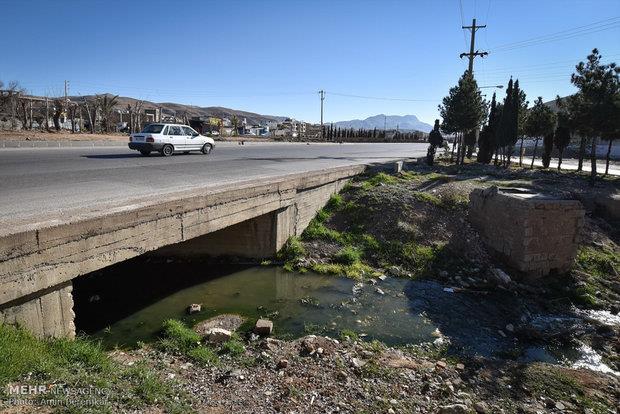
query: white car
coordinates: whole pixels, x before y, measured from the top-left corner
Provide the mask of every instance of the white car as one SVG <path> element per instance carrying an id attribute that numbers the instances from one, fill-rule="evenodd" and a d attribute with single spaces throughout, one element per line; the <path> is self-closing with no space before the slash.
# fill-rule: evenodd
<path id="1" fill-rule="evenodd" d="M 140 151 L 142 155 L 147 156 L 153 151 L 157 151 L 166 156 L 170 156 L 175 152 L 189 153 L 191 151 L 200 151 L 204 154 L 208 154 L 215 148 L 215 142 L 212 138 L 203 136 L 187 125 L 159 123 L 153 123 L 146 126 L 142 132 L 131 134 L 129 140 L 128 148 Z"/>

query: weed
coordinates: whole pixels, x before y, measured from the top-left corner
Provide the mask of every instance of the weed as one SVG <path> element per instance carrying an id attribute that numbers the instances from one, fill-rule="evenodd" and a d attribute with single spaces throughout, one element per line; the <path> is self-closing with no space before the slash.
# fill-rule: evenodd
<path id="1" fill-rule="evenodd" d="M 169 345 L 174 351 L 186 352 L 195 347 L 199 344 L 201 339 L 200 335 L 188 327 L 183 322 L 176 320 L 170 319 L 163 322 L 162 331 L 163 338 L 167 340 L 165 343 Z"/>
<path id="2" fill-rule="evenodd" d="M 292 262 L 305 255 L 306 251 L 302 243 L 298 237 L 294 236 L 290 237 L 282 248 L 278 253 L 278 258 L 287 262 Z"/>
<path id="3" fill-rule="evenodd" d="M 379 173 L 370 178 L 362 183 L 362 189 L 368 190 L 381 184 L 389 185 L 390 184 L 394 184 L 398 181 L 396 177 L 387 174 L 383 172 L 379 172 Z"/>
<path id="4" fill-rule="evenodd" d="M 340 331 L 340 339 L 343 341 L 349 340 L 353 341 L 357 341 L 359 338 L 358 334 L 355 331 L 347 329 L 344 329 Z"/>
<path id="5" fill-rule="evenodd" d="M 361 252 L 357 249 L 351 246 L 347 246 L 343 248 L 336 254 L 335 259 L 336 262 L 346 265 L 351 265 L 361 260 Z"/>
<path id="6" fill-rule="evenodd" d="M 245 353 L 245 346 L 237 336 L 233 334 L 233 337 L 224 343 L 221 348 L 221 352 L 228 354 L 234 357 L 237 357 Z"/>
<path id="7" fill-rule="evenodd" d="M 219 361 L 219 360 L 215 352 L 212 348 L 205 346 L 199 346 L 192 349 L 187 352 L 187 356 L 193 360 L 204 365 L 216 365 Z"/>
<path id="8" fill-rule="evenodd" d="M 320 240 L 340 242 L 342 241 L 342 237 L 341 233 L 335 230 L 331 229 L 327 227 L 321 222 L 315 218 L 310 222 L 310 223 L 302 235 L 305 240 Z"/>
<path id="9" fill-rule="evenodd" d="M 130 367 L 120 365 L 109 357 L 99 344 L 82 338 L 72 339 L 37 339 L 23 329 L 0 324 L 0 352 L 2 359 L 0 366 L 0 386 L 13 382 L 19 382 L 25 385 L 34 385 L 44 383 L 54 383 L 77 384 L 82 388 L 92 387 L 105 390 L 110 404 L 119 405 L 126 411 L 140 411 L 147 406 L 155 404 L 164 406 L 167 412 L 186 412 L 191 409 L 187 403 L 189 396 L 176 394 L 171 384 L 160 379 L 158 374 L 141 361 Z M 80 412 L 95 412 L 106 407 L 84 405 L 79 401 L 83 398 L 93 398 L 89 395 L 82 396 L 78 393 L 67 403 L 79 404 Z M 70 404 L 67 411 L 73 411 Z"/>
<path id="10" fill-rule="evenodd" d="M 414 198 L 418 201 L 432 204 L 436 206 L 440 206 L 441 204 L 441 199 L 438 197 L 434 195 L 424 192 L 418 191 L 416 191 L 412 193 L 413 198 Z"/>
<path id="11" fill-rule="evenodd" d="M 333 212 L 338 210 L 344 205 L 344 201 L 343 197 L 339 194 L 333 194 L 330 198 L 326 205 L 326 209 Z"/>
<path id="12" fill-rule="evenodd" d="M 344 266 L 339 264 L 325 263 L 317 263 L 312 266 L 312 270 L 317 273 L 323 274 L 327 274 L 340 275 L 344 274 Z"/>

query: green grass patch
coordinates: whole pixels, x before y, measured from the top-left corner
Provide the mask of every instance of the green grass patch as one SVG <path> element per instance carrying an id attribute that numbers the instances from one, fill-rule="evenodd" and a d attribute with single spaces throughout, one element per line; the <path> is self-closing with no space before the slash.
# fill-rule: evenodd
<path id="1" fill-rule="evenodd" d="M 340 264 L 328 263 L 317 263 L 312 266 L 312 270 L 317 273 L 322 274 L 344 275 L 344 266 Z"/>
<path id="2" fill-rule="evenodd" d="M 366 278 L 375 277 L 379 275 L 379 273 L 373 270 L 373 268 L 366 264 L 358 261 L 349 265 L 345 265 L 337 263 L 317 263 L 312 266 L 311 270 L 320 274 L 329 274 L 348 277 L 353 279 L 360 280 Z"/>
<path id="3" fill-rule="evenodd" d="M 233 357 L 239 357 L 245 353 L 245 347 L 243 343 L 237 335 L 233 335 L 230 339 L 222 344 L 221 348 L 221 352 L 229 355 Z"/>
<path id="4" fill-rule="evenodd" d="M 581 247 L 577 256 L 577 264 L 584 271 L 595 277 L 607 277 L 613 274 L 620 273 L 620 256 L 608 249 L 604 248 L 597 249 L 590 247 Z"/>
<path id="5" fill-rule="evenodd" d="M 371 189 L 381 184 L 389 185 L 397 183 L 398 179 L 394 176 L 387 174 L 383 172 L 380 172 L 366 180 L 362 184 L 362 189 L 367 190 Z"/>
<path id="6" fill-rule="evenodd" d="M 346 265 L 351 265 L 359 261 L 360 261 L 362 254 L 359 250 L 352 246 L 346 246 L 337 253 L 334 260 L 338 263 Z"/>
<path id="7" fill-rule="evenodd" d="M 589 275 L 587 279 L 582 281 L 586 284 L 579 287 L 572 293 L 572 299 L 579 305 L 589 308 L 596 308 L 601 305 L 596 297 L 596 291 L 607 291 L 608 287 L 600 280 L 609 279 L 620 272 L 620 256 L 607 248 L 595 248 L 588 246 L 584 246 L 579 249 L 576 261 L 576 267 Z"/>
<path id="8" fill-rule="evenodd" d="M 424 192 L 418 191 L 413 191 L 412 196 L 418 201 L 432 204 L 436 206 L 440 206 L 441 204 L 441 199 L 438 197 L 432 194 Z"/>
<path id="9" fill-rule="evenodd" d="M 149 406 L 165 407 L 166 412 L 191 412 L 188 395 L 178 394 L 170 381 L 165 381 L 143 361 L 138 361 L 132 366 L 125 366 L 111 359 L 99 344 L 83 338 L 71 339 L 37 339 L 24 329 L 0 324 L 0 353 L 2 360 L 0 367 L 0 396 L 4 393 L 6 384 L 35 385 L 55 383 L 77 390 L 91 388 L 101 390 L 107 397 L 107 402 L 101 399 L 102 405 L 79 404 L 81 399 L 86 404 L 95 397 L 101 400 L 100 395 L 74 393 L 75 395 L 55 394 L 54 399 L 66 400 L 68 412 L 110 412 L 113 405 L 119 405 L 126 411 L 140 411 Z"/>
<path id="10" fill-rule="evenodd" d="M 302 243 L 298 237 L 292 235 L 287 241 L 277 255 L 278 259 L 288 262 L 292 262 L 305 255 L 306 251 Z"/>
<path id="11" fill-rule="evenodd" d="M 333 194 L 328 201 L 326 205 L 326 209 L 329 211 L 338 211 L 344 204 L 344 200 L 341 194 Z"/>
<path id="12" fill-rule="evenodd" d="M 419 271 L 429 270 L 432 264 L 436 260 L 437 252 L 435 247 L 421 245 L 413 242 L 409 242 L 402 245 L 401 255 L 405 262 L 411 267 Z"/>
<path id="13" fill-rule="evenodd" d="M 169 319 L 164 322 L 162 326 L 162 335 L 166 342 L 170 350 L 184 352 L 186 352 L 194 348 L 200 344 L 201 339 L 200 335 L 187 326 L 182 322 L 177 320 Z"/>
<path id="14" fill-rule="evenodd" d="M 310 223 L 303 233 L 301 237 L 305 240 L 322 240 L 327 241 L 342 242 L 342 237 L 341 233 L 335 230 L 329 228 L 322 222 L 314 218 Z"/>
<path id="15" fill-rule="evenodd" d="M 348 329 L 344 329 L 340 331 L 340 335 L 339 335 L 341 340 L 344 341 L 348 340 L 355 341 L 359 340 L 359 336 L 355 331 Z"/>
<path id="16" fill-rule="evenodd" d="M 218 359 L 213 350 L 209 347 L 201 344 L 201 336 L 183 323 L 183 322 L 171 319 L 165 321 L 162 326 L 161 337 L 157 344 L 160 349 L 167 352 L 181 354 L 199 363 L 209 365 L 218 363 Z"/>
<path id="17" fill-rule="evenodd" d="M 469 199 L 467 195 L 454 192 L 449 192 L 441 196 L 440 202 L 440 206 L 445 209 L 452 210 L 463 210 L 467 208 L 469 201 Z"/>
<path id="18" fill-rule="evenodd" d="M 187 356 L 193 360 L 200 363 L 204 365 L 216 365 L 219 361 L 218 357 L 213 349 L 205 346 L 199 346 L 192 349 L 187 352 Z"/>

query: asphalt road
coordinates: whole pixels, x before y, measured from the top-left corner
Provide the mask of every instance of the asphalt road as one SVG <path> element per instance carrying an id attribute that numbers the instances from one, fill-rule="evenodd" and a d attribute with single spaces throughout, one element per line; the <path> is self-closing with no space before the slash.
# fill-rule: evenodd
<path id="1" fill-rule="evenodd" d="M 17 221 L 34 220 L 43 215 L 91 208 L 117 202 L 131 202 L 133 198 L 156 197 L 162 194 L 199 187 L 218 186 L 224 184 L 308 171 L 318 171 L 326 168 L 364 163 L 388 161 L 395 159 L 425 155 L 427 144 L 322 144 L 248 143 L 243 146 L 231 143 L 220 143 L 211 155 L 193 154 L 181 154 L 166 158 L 158 155 L 143 157 L 125 147 L 65 148 L 2 149 L 0 153 L 0 224 L 8 225 Z"/>

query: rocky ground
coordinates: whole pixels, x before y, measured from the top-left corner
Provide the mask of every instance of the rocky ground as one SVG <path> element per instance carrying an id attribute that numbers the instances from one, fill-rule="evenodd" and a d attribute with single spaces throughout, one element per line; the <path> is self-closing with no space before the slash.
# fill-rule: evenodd
<path id="1" fill-rule="evenodd" d="M 438 332 L 435 342 L 417 346 L 396 347 L 360 340 L 355 332 L 342 332 L 339 339 L 311 335 L 288 342 L 247 333 L 233 336 L 234 345 L 214 345 L 217 361 L 210 356 L 207 364 L 174 346 L 146 347 L 129 355 L 152 361 L 163 377 L 174 378 L 194 399 L 193 406 L 203 412 L 438 412 L 442 413 L 543 412 L 616 413 L 620 402 L 620 335 L 619 227 L 595 202 L 596 198 L 618 192 L 618 180 L 603 180 L 592 187 L 579 175 L 533 170 L 499 170 L 492 167 L 439 166 L 432 169 L 423 167 L 397 175 L 376 175 L 354 182 L 320 212 L 301 239 L 291 241 L 280 257 L 288 268 L 346 275 L 358 279 L 360 287 L 379 283 L 383 275 L 437 280 L 453 291 L 479 295 L 480 307 L 508 315 L 515 321 L 500 327 L 494 335 L 511 340 L 515 347 L 489 358 L 466 352 L 453 344 L 449 335 Z M 542 281 L 532 281 L 495 260 L 467 220 L 467 196 L 473 188 L 493 185 L 523 187 L 581 200 L 588 210 L 582 245 L 574 268 L 569 274 Z M 609 372 L 580 368 L 578 364 L 550 364 L 523 357 L 523 349 L 530 343 L 587 346 Z M 500 290 L 515 298 L 509 303 L 492 302 L 490 292 Z M 224 325 L 234 331 L 240 323 Z"/>
<path id="2" fill-rule="evenodd" d="M 518 412 L 532 413 L 557 412 L 615 412 L 620 396 L 620 383 L 612 376 L 597 374 L 585 369 L 577 370 L 542 364 L 520 364 L 509 361 L 461 360 L 444 356 L 436 345 L 393 349 L 376 342 L 368 343 L 351 336 L 337 339 L 311 335 L 291 341 L 254 337 L 244 343 L 243 351 L 233 356 L 224 353 L 215 364 L 205 365 L 176 354 L 166 353 L 150 347 L 129 353 L 117 352 L 114 358 L 129 365 L 136 359 L 149 360 L 163 377 L 173 380 L 182 391 L 191 397 L 193 409 L 205 413 L 278 413 L 342 412 L 353 413 L 475 413 Z"/>

